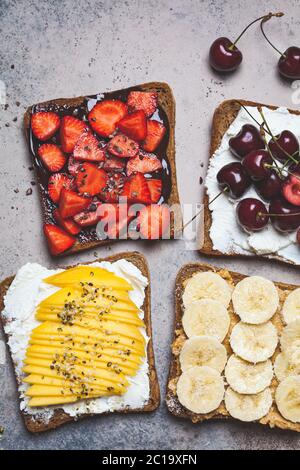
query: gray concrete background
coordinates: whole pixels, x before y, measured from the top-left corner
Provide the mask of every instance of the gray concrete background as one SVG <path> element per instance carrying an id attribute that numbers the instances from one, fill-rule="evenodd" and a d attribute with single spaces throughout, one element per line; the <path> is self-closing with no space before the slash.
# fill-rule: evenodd
<path id="1" fill-rule="evenodd" d="M 179 189 L 182 202 L 200 202 L 202 194 L 199 176 L 205 177 L 212 112 L 223 99 L 237 97 L 293 107 L 291 86 L 276 75 L 277 56 L 260 35 L 257 25 L 239 43 L 244 55 L 243 65 L 237 73 L 227 77 L 218 77 L 207 66 L 207 52 L 210 44 L 218 35 L 227 35 L 233 40 L 248 21 L 272 10 L 285 10 L 286 17 L 268 24 L 267 29 L 278 47 L 284 49 L 291 45 L 299 45 L 299 4 L 297 0 L 286 1 L 170 0 L 112 1 L 0 0 L 0 78 L 7 86 L 7 110 L 0 106 L 0 135 L 1 149 L 0 162 L 1 278 L 12 274 L 27 261 L 35 261 L 51 266 L 89 260 L 123 250 L 138 249 L 146 255 L 150 264 L 152 280 L 152 311 L 155 351 L 163 404 L 159 410 L 149 415 L 114 416 L 84 420 L 41 435 L 30 435 L 25 429 L 19 412 L 14 378 L 8 359 L 0 368 L 0 425 L 5 428 L 0 447 L 6 449 L 224 449 L 295 449 L 299 447 L 300 437 L 296 434 L 268 429 L 258 425 L 233 422 L 210 422 L 196 426 L 169 415 L 164 404 L 164 398 L 169 361 L 173 319 L 173 287 L 177 271 L 186 262 L 204 260 L 195 251 L 187 251 L 182 241 L 149 244 L 128 242 L 56 261 L 48 256 L 41 231 L 40 207 L 36 187 L 31 185 L 34 178 L 22 133 L 22 117 L 26 106 L 40 101 L 64 96 L 69 97 L 124 87 L 148 81 L 167 81 L 174 90 L 177 106 L 176 142 Z M 259 273 L 272 279 L 299 283 L 299 269 L 260 260 L 210 259 L 211 263 L 249 274 Z M 28 188 L 32 188 L 32 195 L 25 196 Z"/>

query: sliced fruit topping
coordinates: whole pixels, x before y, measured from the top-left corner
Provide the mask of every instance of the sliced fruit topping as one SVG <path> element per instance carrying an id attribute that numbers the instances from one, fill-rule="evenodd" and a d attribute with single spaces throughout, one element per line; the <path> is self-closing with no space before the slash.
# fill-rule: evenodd
<path id="1" fill-rule="evenodd" d="M 121 194 L 122 197 L 127 197 L 129 203 L 138 203 L 151 204 L 151 197 L 146 178 L 140 173 L 136 173 L 138 174 L 131 175 L 125 183 L 123 190 Z"/>
<path id="2" fill-rule="evenodd" d="M 33 133 L 35 137 L 42 141 L 45 141 L 49 139 L 56 133 L 59 128 L 60 124 L 60 118 L 56 113 L 52 112 L 37 112 L 32 115 L 31 120 L 31 128 Z"/>
<path id="3" fill-rule="evenodd" d="M 164 125 L 158 121 L 154 120 L 148 120 L 147 123 L 147 134 L 145 139 L 143 143 L 143 147 L 145 151 L 151 152 L 155 151 L 159 145 L 163 138 L 166 132 L 166 129 Z"/>
<path id="4" fill-rule="evenodd" d="M 165 205 L 159 205 L 151 204 L 140 211 L 138 218 L 138 224 L 140 233 L 144 239 L 158 239 L 162 237 L 167 231 L 170 225 L 170 212 L 169 208 Z"/>
<path id="5" fill-rule="evenodd" d="M 73 156 L 70 156 L 68 160 L 68 172 L 75 177 L 78 172 L 81 165 L 80 161 L 75 160 Z"/>
<path id="6" fill-rule="evenodd" d="M 82 133 L 77 141 L 73 152 L 73 156 L 75 160 L 79 160 L 95 162 L 104 161 L 105 159 L 105 152 L 103 143 L 99 142 L 91 132 L 87 131 Z"/>
<path id="7" fill-rule="evenodd" d="M 161 197 L 162 193 L 162 181 L 158 179 L 151 179 L 147 181 L 148 187 L 150 192 L 151 202 L 152 203 L 154 204 L 158 202 Z"/>
<path id="8" fill-rule="evenodd" d="M 100 193 L 106 185 L 107 181 L 107 173 L 103 169 L 99 168 L 96 165 L 86 162 L 81 165 L 81 166 L 76 176 L 76 185 L 79 193 L 88 195 L 89 196 L 93 196 Z"/>
<path id="9" fill-rule="evenodd" d="M 92 203 L 91 199 L 79 195 L 73 191 L 62 189 L 59 204 L 59 210 L 63 219 L 72 217 L 87 208 Z"/>
<path id="10" fill-rule="evenodd" d="M 118 170 L 122 171 L 124 170 L 126 165 L 126 161 L 117 157 L 113 156 L 111 156 L 107 154 L 105 162 L 103 164 L 103 169 L 106 171 L 114 170 Z"/>
<path id="11" fill-rule="evenodd" d="M 121 134 L 118 134 L 112 138 L 109 143 L 107 148 L 110 153 L 120 158 L 133 157 L 138 154 L 139 148 L 139 144 L 125 135 Z"/>
<path id="12" fill-rule="evenodd" d="M 145 139 L 147 134 L 147 123 L 146 116 L 144 111 L 137 111 L 126 116 L 118 123 L 118 127 L 120 131 L 130 138 L 137 141 L 141 141 Z"/>
<path id="13" fill-rule="evenodd" d="M 76 239 L 72 236 L 60 228 L 55 225 L 51 224 L 45 224 L 43 228 L 44 229 L 44 233 L 46 237 L 49 249 L 52 255 L 57 255 L 67 250 L 73 246 L 76 241 Z"/>
<path id="14" fill-rule="evenodd" d="M 106 202 L 111 203 L 118 202 L 120 196 L 123 190 L 125 181 L 125 176 L 120 173 L 116 172 L 111 172 L 106 175 L 108 176 L 107 181 L 105 186 L 102 190 L 100 194 L 100 198 Z"/>
<path id="15" fill-rule="evenodd" d="M 70 219 L 63 219 L 58 209 L 55 209 L 54 213 L 53 211 L 53 216 L 57 224 L 62 228 L 72 235 L 76 235 L 80 232 L 81 228 L 75 223 L 73 219 L 69 218 Z"/>
<path id="16" fill-rule="evenodd" d="M 126 171 L 128 176 L 136 172 L 145 173 L 151 173 L 162 169 L 162 165 L 160 160 L 153 154 L 149 154 L 141 151 L 139 155 L 131 159 L 127 162 Z"/>
<path id="17" fill-rule="evenodd" d="M 88 116 L 89 123 L 94 131 L 98 134 L 103 137 L 109 137 L 115 130 L 118 123 L 127 113 L 127 105 L 119 100 L 104 100 L 104 101 L 97 103 L 90 112 Z"/>
<path id="18" fill-rule="evenodd" d="M 155 92 L 153 92 L 131 91 L 128 96 L 127 102 L 128 106 L 130 112 L 142 110 L 147 115 L 145 116 L 150 117 L 155 111 L 157 107 L 158 101 L 158 94 Z"/>
<path id="19" fill-rule="evenodd" d="M 48 143 L 41 145 L 38 149 L 38 154 L 41 159 L 43 163 L 50 172 L 56 172 L 61 170 L 64 166 L 66 162 L 65 156 L 61 149 L 55 144 L 49 144 Z"/>
<path id="20" fill-rule="evenodd" d="M 99 208 L 97 212 L 100 219 L 100 223 L 97 228 L 97 232 L 101 239 L 102 238 L 117 239 L 124 235 L 127 235 L 129 221 L 133 218 L 133 215 L 128 213 L 128 207 L 124 204 L 102 204 Z"/>
<path id="21" fill-rule="evenodd" d="M 85 210 L 77 214 L 73 217 L 75 222 L 81 227 L 86 227 L 96 225 L 99 220 L 99 214 L 98 216 L 97 211 L 98 207 L 102 204 L 99 202 L 92 202 L 89 207 Z"/>
<path id="22" fill-rule="evenodd" d="M 300 174 L 296 174 L 290 175 L 290 176 L 288 180 L 284 183 L 282 190 L 284 196 L 287 201 L 292 204 L 296 206 L 300 206 Z"/>
<path id="23" fill-rule="evenodd" d="M 61 121 L 60 136 L 61 144 L 63 152 L 69 153 L 73 152 L 76 143 L 81 135 L 87 128 L 87 124 L 77 118 L 73 116 L 64 116 Z"/>
<path id="24" fill-rule="evenodd" d="M 54 203 L 58 203 L 62 189 L 73 189 L 74 185 L 74 179 L 69 177 L 68 175 L 60 173 L 56 173 L 52 175 L 51 175 L 48 181 L 48 192 L 49 196 Z"/>

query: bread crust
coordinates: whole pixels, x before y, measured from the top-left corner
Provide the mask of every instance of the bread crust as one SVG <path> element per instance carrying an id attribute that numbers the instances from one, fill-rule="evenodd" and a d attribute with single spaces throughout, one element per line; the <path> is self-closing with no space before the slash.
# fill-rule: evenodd
<path id="1" fill-rule="evenodd" d="M 195 273 L 209 271 L 216 272 L 233 285 L 248 276 L 242 274 L 218 268 L 208 264 L 198 263 L 190 263 L 183 266 L 178 273 L 175 283 L 175 313 L 174 330 L 172 346 L 172 354 L 167 385 L 166 402 L 169 412 L 175 416 L 181 418 L 189 419 L 192 423 L 198 423 L 210 419 L 232 419 L 227 411 L 223 402 L 215 411 L 205 414 L 197 414 L 188 410 L 180 404 L 176 394 L 176 385 L 181 372 L 179 357 L 180 351 L 183 343 L 187 338 L 183 330 L 182 321 L 183 312 L 182 297 L 187 280 Z M 257 422 L 272 428 L 280 428 L 300 432 L 300 423 L 292 423 L 281 416 L 274 401 L 272 407 L 267 415 Z M 223 343 L 227 350 L 228 358 L 233 352 L 230 346 L 229 341 L 230 334 L 234 325 L 240 321 L 239 317 L 234 313 L 231 301 L 228 311 L 230 315 L 230 326 L 229 331 Z M 279 290 L 281 307 L 286 297 L 291 291 L 299 286 L 276 282 L 274 283 Z M 280 307 L 271 320 L 277 329 L 279 335 L 282 330 L 284 325 L 279 312 Z M 278 382 L 274 375 L 271 385 L 271 389 L 273 397 Z M 272 358 L 272 363 L 280 350 L 279 344 Z"/>
<path id="2" fill-rule="evenodd" d="M 149 281 L 149 285 L 145 288 L 145 299 L 142 308 L 144 311 L 144 319 L 146 327 L 146 332 L 150 339 L 147 346 L 147 353 L 149 368 L 149 372 L 150 396 L 148 402 L 143 408 L 135 409 L 125 409 L 120 411 L 81 415 L 77 417 L 71 417 L 62 410 L 56 410 L 50 420 L 46 423 L 42 421 L 33 419 L 32 416 L 23 411 L 21 411 L 26 426 L 29 431 L 33 433 L 47 431 L 56 428 L 61 425 L 68 422 L 73 421 L 87 417 L 110 414 L 115 412 L 123 414 L 132 413 L 151 412 L 158 408 L 160 404 L 160 390 L 155 366 L 155 362 L 152 338 L 151 309 L 151 298 L 150 275 L 148 264 L 146 259 L 140 252 L 126 252 L 113 255 L 105 258 L 97 259 L 92 262 L 99 261 L 105 261 L 114 262 L 123 259 L 133 263 Z M 8 289 L 14 278 L 13 276 L 7 278 L 0 283 L 0 312 L 4 307 L 4 297 Z M 9 338 L 4 331 L 4 318 L 0 315 L 0 320 L 7 342 Z M 17 383 L 18 382 L 13 361 L 12 363 Z M 77 263 L 80 264 L 92 264 L 90 263 Z"/>
<path id="3" fill-rule="evenodd" d="M 175 155 L 175 99 L 172 91 L 169 85 L 163 82 L 150 82 L 114 91 L 114 93 L 126 92 L 132 89 L 137 89 L 141 91 L 155 91 L 158 95 L 158 103 L 167 115 L 169 123 L 169 138 L 166 155 L 170 168 L 171 189 L 169 198 L 167 202 L 169 206 L 180 204 L 177 181 Z M 30 146 L 30 143 L 28 138 L 32 111 L 35 106 L 44 107 L 42 106 L 57 105 L 80 106 L 85 100 L 86 96 L 82 96 L 74 98 L 62 98 L 47 101 L 28 107 L 24 115 L 24 128 L 26 140 Z M 95 240 L 82 243 L 78 241 L 68 250 L 57 256 L 62 256 L 113 243 L 118 240 Z M 176 233 L 182 229 L 181 214 L 178 213 L 175 223 L 173 216 L 171 219 L 171 234 Z M 43 195 L 42 186 L 38 180 L 39 193 L 42 207 L 42 218 L 44 223 L 46 214 L 48 209 L 45 203 Z M 32 153 L 31 158 L 34 160 Z"/>
<path id="4" fill-rule="evenodd" d="M 239 103 L 245 106 L 264 107 L 274 110 L 280 106 L 268 105 L 262 103 L 245 100 L 240 99 L 240 100 L 231 99 L 222 102 L 216 109 L 213 116 L 211 132 L 210 154 L 209 161 L 220 145 L 223 136 L 236 117 L 241 107 Z M 266 258 L 293 265 L 299 265 L 276 254 L 261 255 L 251 254 L 239 254 L 232 252 L 223 253 L 213 248 L 213 243 L 210 237 L 210 230 L 212 223 L 212 212 L 209 207 L 209 199 L 206 187 L 205 188 L 203 204 L 204 206 L 204 230 L 203 244 L 199 251 L 203 254 L 209 256 L 232 256 L 241 258 L 252 257 Z M 292 114 L 300 115 L 300 111 L 289 109 L 287 110 Z"/>

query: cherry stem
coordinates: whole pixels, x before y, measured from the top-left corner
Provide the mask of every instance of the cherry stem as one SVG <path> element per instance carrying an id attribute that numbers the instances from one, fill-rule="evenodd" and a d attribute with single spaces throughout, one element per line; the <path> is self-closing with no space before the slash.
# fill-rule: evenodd
<path id="1" fill-rule="evenodd" d="M 264 25 L 270 18 L 264 17 L 266 18 L 263 18 L 260 24 L 261 31 L 263 35 L 266 40 L 276 52 L 280 54 L 283 58 L 284 57 L 286 56 L 278 49 L 272 43 L 268 38 L 266 35 L 263 27 Z M 271 16 L 281 17 L 285 14 L 281 12 L 278 13 Z"/>
<path id="2" fill-rule="evenodd" d="M 268 216 L 273 217 L 288 217 L 293 216 L 297 215 L 296 216 L 300 215 L 300 212 L 297 213 L 297 212 L 289 214 L 279 214 L 269 213 L 265 213 L 259 212 L 257 215 L 260 217 Z"/>
<path id="3" fill-rule="evenodd" d="M 271 13 L 271 12 L 266 15 L 260 17 L 254 20 L 249 24 L 248 24 L 237 38 L 228 49 L 232 50 L 234 49 L 236 44 L 246 31 L 255 23 L 259 21 L 264 22 L 265 22 L 271 19 L 273 16 L 278 17 L 283 16 L 283 13 L 279 12 L 280 13 Z"/>

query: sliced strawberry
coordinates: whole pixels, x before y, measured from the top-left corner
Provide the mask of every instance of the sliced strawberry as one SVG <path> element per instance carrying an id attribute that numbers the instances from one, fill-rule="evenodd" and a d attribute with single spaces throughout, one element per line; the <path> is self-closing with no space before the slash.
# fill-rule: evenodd
<path id="1" fill-rule="evenodd" d="M 93 107 L 88 116 L 89 123 L 94 131 L 98 134 L 103 137 L 109 137 L 115 130 L 118 123 L 128 112 L 126 104 L 119 100 L 105 100 L 98 103 Z"/>
<path id="2" fill-rule="evenodd" d="M 73 152 L 73 156 L 75 160 L 80 160 L 85 161 L 96 162 L 105 161 L 105 151 L 102 143 L 98 141 L 94 135 L 91 132 L 87 131 L 83 132 L 77 141 Z"/>
<path id="3" fill-rule="evenodd" d="M 147 117 L 151 116 L 155 111 L 157 107 L 158 101 L 158 94 L 155 92 L 153 92 L 131 91 L 128 96 L 127 102 L 128 106 L 130 112 L 141 110 L 144 111 Z"/>
<path id="4" fill-rule="evenodd" d="M 164 125 L 158 121 L 154 120 L 148 120 L 147 123 L 147 134 L 145 139 L 143 143 L 143 147 L 145 151 L 151 152 L 155 151 L 165 135 L 166 129 Z"/>
<path id="5" fill-rule="evenodd" d="M 67 153 L 71 153 L 74 149 L 76 143 L 81 135 L 87 128 L 87 124 L 77 118 L 73 116 L 64 116 L 61 121 L 60 136 L 62 150 Z"/>
<path id="6" fill-rule="evenodd" d="M 58 209 L 55 209 L 53 213 L 54 220 L 55 220 L 58 225 L 72 235 L 77 235 L 81 230 L 80 226 L 76 224 L 72 218 L 64 219 L 62 218 L 60 213 Z"/>
<path id="7" fill-rule="evenodd" d="M 122 171 L 124 170 L 126 165 L 126 161 L 117 157 L 108 155 L 106 155 L 106 159 L 103 165 L 103 169 L 106 171 L 114 170 L 118 170 Z"/>
<path id="8" fill-rule="evenodd" d="M 43 228 L 47 241 L 50 252 L 53 255 L 57 255 L 67 250 L 73 246 L 77 239 L 75 238 L 56 225 L 50 224 L 45 224 Z"/>
<path id="9" fill-rule="evenodd" d="M 125 180 L 125 176 L 119 172 L 112 172 L 114 171 L 107 173 L 108 177 L 105 187 L 103 189 L 100 194 L 100 198 L 104 201 L 108 203 L 111 203 L 118 202 L 119 198 L 122 193 L 124 186 Z"/>
<path id="10" fill-rule="evenodd" d="M 42 141 L 45 141 L 49 139 L 56 133 L 59 128 L 60 124 L 60 118 L 56 113 L 52 112 L 37 112 L 32 115 L 31 120 L 31 128 L 33 133 L 35 137 Z"/>
<path id="11" fill-rule="evenodd" d="M 144 174 L 147 173 L 151 173 L 162 169 L 162 165 L 160 160 L 153 154 L 149 154 L 141 151 L 139 155 L 131 159 L 127 162 L 126 171 L 127 175 L 129 176 L 135 172 L 139 172 Z"/>
<path id="12" fill-rule="evenodd" d="M 125 182 L 123 190 L 121 194 L 122 197 L 127 197 L 128 203 L 138 203 L 151 204 L 151 197 L 146 178 L 140 173 L 136 173 L 138 174 L 131 175 Z"/>
<path id="13" fill-rule="evenodd" d="M 120 131 L 130 138 L 136 141 L 141 141 L 146 138 L 147 130 L 147 123 L 146 116 L 144 111 L 136 111 L 126 116 L 118 123 L 118 127 Z"/>
<path id="14" fill-rule="evenodd" d="M 128 212 L 128 207 L 124 204 L 103 204 L 99 207 L 98 212 L 100 223 L 97 231 L 102 232 L 104 238 L 112 239 L 116 239 L 125 234 L 127 234 L 128 229 L 128 225 L 132 217 Z"/>
<path id="15" fill-rule="evenodd" d="M 120 158 L 133 157 L 138 154 L 139 148 L 139 144 L 125 135 L 121 134 L 118 134 L 112 138 L 109 143 L 107 148 L 110 153 Z"/>
<path id="16" fill-rule="evenodd" d="M 68 160 L 68 172 L 75 177 L 78 172 L 81 165 L 81 163 L 73 158 L 73 156 L 70 156 Z"/>
<path id="17" fill-rule="evenodd" d="M 296 206 L 300 206 L 300 174 L 294 173 L 293 173 L 284 184 L 282 188 L 282 192 L 285 199 L 292 204 Z"/>
<path id="18" fill-rule="evenodd" d="M 61 170 L 64 166 L 66 162 L 65 156 L 61 149 L 55 144 L 49 144 L 48 143 L 41 145 L 38 149 L 38 154 L 43 163 L 47 169 L 51 172 L 57 172 Z"/>
<path id="19" fill-rule="evenodd" d="M 72 217 L 87 208 L 91 203 L 91 199 L 79 195 L 73 191 L 62 189 L 59 202 L 59 209 L 61 217 L 65 219 Z"/>
<path id="20" fill-rule="evenodd" d="M 73 189 L 74 187 L 74 181 L 72 177 L 71 179 L 68 175 L 60 173 L 56 173 L 51 175 L 48 181 L 48 192 L 49 196 L 54 203 L 58 203 L 62 189 Z"/>
<path id="21" fill-rule="evenodd" d="M 76 176 L 76 184 L 79 194 L 85 194 L 89 196 L 93 196 L 99 194 L 103 189 L 106 185 L 108 177 L 106 172 L 102 169 L 91 163 L 84 162 L 81 166 Z"/>
<path id="22" fill-rule="evenodd" d="M 149 179 L 151 180 L 147 180 L 148 187 L 150 192 L 151 199 L 151 203 L 155 204 L 156 203 L 158 202 L 161 197 L 162 193 L 162 181 L 158 179 Z"/>
<path id="23" fill-rule="evenodd" d="M 170 225 L 170 211 L 167 205 L 159 205 L 153 204 L 143 208 L 140 212 L 138 218 L 138 224 L 140 233 L 143 238 L 152 240 L 161 238 L 167 231 Z"/>
<path id="24" fill-rule="evenodd" d="M 75 215 L 73 219 L 80 227 L 87 227 L 92 226 L 97 224 L 100 219 L 98 214 L 97 211 L 98 207 L 102 204 L 99 202 L 92 202 L 89 207 L 85 210 Z"/>

